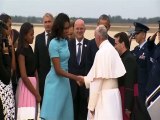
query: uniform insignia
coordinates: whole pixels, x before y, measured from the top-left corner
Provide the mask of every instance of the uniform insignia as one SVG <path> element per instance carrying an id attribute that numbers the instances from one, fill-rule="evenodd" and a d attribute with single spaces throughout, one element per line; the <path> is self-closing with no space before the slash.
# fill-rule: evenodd
<path id="1" fill-rule="evenodd" d="M 144 60 L 145 60 L 145 54 L 144 53 L 138 58 Z"/>

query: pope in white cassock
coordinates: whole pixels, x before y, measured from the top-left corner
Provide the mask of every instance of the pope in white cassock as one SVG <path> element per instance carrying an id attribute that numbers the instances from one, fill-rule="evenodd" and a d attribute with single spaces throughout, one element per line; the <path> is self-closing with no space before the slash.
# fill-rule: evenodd
<path id="1" fill-rule="evenodd" d="M 121 100 L 120 93 L 118 87 L 118 83 L 117 78 L 123 76 L 126 72 L 125 68 L 123 64 L 119 55 L 115 49 L 109 42 L 107 39 L 107 30 L 104 25 L 100 25 L 96 28 L 95 33 L 95 37 L 96 43 L 99 48 L 99 49 L 96 54 L 93 65 L 88 75 L 81 79 L 84 80 L 86 87 L 90 89 L 89 101 L 88 106 L 89 111 L 88 116 L 88 120 L 122 120 L 122 113 Z"/>

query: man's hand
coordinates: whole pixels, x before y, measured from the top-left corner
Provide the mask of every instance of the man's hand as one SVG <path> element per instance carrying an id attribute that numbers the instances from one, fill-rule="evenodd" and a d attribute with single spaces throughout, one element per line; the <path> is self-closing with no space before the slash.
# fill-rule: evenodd
<path id="1" fill-rule="evenodd" d="M 151 35 L 150 41 L 154 41 L 155 40 L 158 33 L 158 31 L 154 33 L 152 37 Z"/>
<path id="2" fill-rule="evenodd" d="M 130 112 L 127 108 L 125 111 L 125 115 L 126 114 L 128 118 L 130 118 L 131 110 Z"/>

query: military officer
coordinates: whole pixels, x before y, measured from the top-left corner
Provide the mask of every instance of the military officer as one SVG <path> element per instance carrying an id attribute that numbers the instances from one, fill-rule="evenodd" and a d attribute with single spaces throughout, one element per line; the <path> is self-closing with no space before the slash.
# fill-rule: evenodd
<path id="1" fill-rule="evenodd" d="M 146 40 L 146 36 L 147 32 L 149 29 L 148 27 L 140 23 L 136 22 L 134 23 L 135 29 L 135 39 L 136 41 L 139 45 L 135 47 L 133 51 L 132 50 L 133 55 L 137 58 L 136 59 L 138 66 L 138 79 L 137 77 L 138 81 L 139 91 L 139 95 L 142 99 L 144 103 L 145 102 L 146 96 L 146 92 L 145 90 L 148 79 L 149 70 L 150 66 L 149 58 L 150 54 L 149 54 Z"/>

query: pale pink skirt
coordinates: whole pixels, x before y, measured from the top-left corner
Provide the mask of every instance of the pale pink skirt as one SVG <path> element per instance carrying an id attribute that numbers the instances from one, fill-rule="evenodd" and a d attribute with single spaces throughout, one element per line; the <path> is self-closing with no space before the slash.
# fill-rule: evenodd
<path id="1" fill-rule="evenodd" d="M 24 120 L 31 119 L 35 119 L 36 115 L 36 100 L 35 96 L 31 93 L 25 85 L 22 79 L 20 77 L 19 82 L 16 95 L 17 107 L 17 120 Z M 37 82 L 35 77 L 28 77 L 33 86 L 36 88 Z"/>

